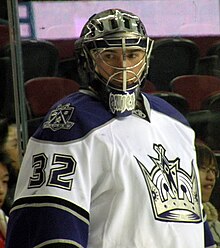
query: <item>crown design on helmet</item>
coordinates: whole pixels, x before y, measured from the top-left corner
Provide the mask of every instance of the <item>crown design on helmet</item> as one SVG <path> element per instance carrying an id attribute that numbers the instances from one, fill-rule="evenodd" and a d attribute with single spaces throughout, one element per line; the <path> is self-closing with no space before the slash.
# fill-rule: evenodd
<path id="1" fill-rule="evenodd" d="M 82 35 L 86 39 L 96 39 L 105 35 L 105 36 L 111 34 L 128 32 L 138 36 L 145 36 L 146 32 L 145 28 L 143 24 L 137 16 L 129 12 L 123 10 L 117 9 L 110 9 L 97 14 L 92 16 L 87 23 L 82 31 Z"/>
<path id="2" fill-rule="evenodd" d="M 154 149 L 159 157 L 155 157 L 157 158 L 148 155 L 155 165 L 150 173 L 143 164 L 136 158 L 142 172 L 149 191 L 150 196 L 152 204 L 154 215 L 157 220 L 165 221 L 180 222 L 201 222 L 201 217 L 200 198 L 198 186 L 198 181 L 196 177 L 195 170 L 192 161 L 191 168 L 191 176 L 184 170 L 180 166 L 180 160 L 178 157 L 173 160 L 168 160 L 165 154 L 166 152 L 165 148 L 161 145 L 154 144 Z"/>

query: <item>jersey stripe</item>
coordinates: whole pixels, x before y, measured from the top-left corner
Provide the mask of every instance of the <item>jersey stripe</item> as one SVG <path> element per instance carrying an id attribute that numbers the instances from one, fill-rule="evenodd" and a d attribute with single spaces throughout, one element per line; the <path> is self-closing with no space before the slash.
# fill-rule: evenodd
<path id="1" fill-rule="evenodd" d="M 66 245 L 69 244 L 73 247 L 77 247 L 78 248 L 87 246 L 88 239 L 89 217 L 89 213 L 75 204 L 59 198 L 50 196 L 41 196 L 39 197 L 33 196 L 19 199 L 14 204 L 10 214 L 10 226 L 17 225 L 16 230 L 8 228 L 8 234 L 12 237 L 7 245 L 12 248 L 17 246 L 14 243 L 13 238 L 15 234 L 12 232 L 16 232 L 16 243 L 23 244 L 23 247 L 42 247 L 42 244 L 47 244 L 62 243 Z M 31 225 L 29 219 L 29 218 L 31 218 Z M 38 229 L 35 228 L 36 225 Z"/>

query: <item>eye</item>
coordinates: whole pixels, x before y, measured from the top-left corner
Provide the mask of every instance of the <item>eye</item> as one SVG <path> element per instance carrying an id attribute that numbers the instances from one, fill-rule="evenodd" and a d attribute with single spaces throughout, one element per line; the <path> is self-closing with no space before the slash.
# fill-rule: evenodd
<path id="1" fill-rule="evenodd" d="M 103 52 L 101 56 L 105 61 L 109 60 L 111 60 L 115 59 L 115 55 L 113 53 L 109 52 L 104 52 L 104 54 Z"/>
<path id="2" fill-rule="evenodd" d="M 132 59 L 140 57 L 139 56 L 139 54 L 137 53 L 129 53 L 127 56 L 127 58 Z"/>
<path id="3" fill-rule="evenodd" d="M 208 169 L 204 166 L 202 166 L 198 169 L 201 171 L 206 172 L 207 170 Z"/>
<path id="4" fill-rule="evenodd" d="M 126 57 L 131 60 L 140 61 L 142 58 L 143 60 L 144 55 L 143 51 L 138 50 L 136 51 L 132 51 L 128 52 L 128 55 L 127 53 Z"/>
<path id="5" fill-rule="evenodd" d="M 3 183 L 8 185 L 8 181 L 10 180 L 4 180 Z"/>
<path id="6" fill-rule="evenodd" d="M 209 170 L 214 174 L 217 176 L 218 174 L 218 170 L 215 168 L 210 168 Z"/>

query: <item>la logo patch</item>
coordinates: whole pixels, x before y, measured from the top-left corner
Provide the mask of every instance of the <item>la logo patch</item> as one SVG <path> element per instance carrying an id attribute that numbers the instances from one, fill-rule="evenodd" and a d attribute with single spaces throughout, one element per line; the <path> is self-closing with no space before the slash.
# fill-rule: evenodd
<path id="1" fill-rule="evenodd" d="M 56 109 L 51 112 L 49 116 L 47 121 L 43 124 L 43 128 L 45 129 L 48 128 L 52 130 L 53 131 L 57 131 L 61 129 L 70 129 L 74 124 L 74 122 L 69 121 L 74 111 L 74 107 L 71 107 L 69 103 L 64 105 L 59 105 Z"/>

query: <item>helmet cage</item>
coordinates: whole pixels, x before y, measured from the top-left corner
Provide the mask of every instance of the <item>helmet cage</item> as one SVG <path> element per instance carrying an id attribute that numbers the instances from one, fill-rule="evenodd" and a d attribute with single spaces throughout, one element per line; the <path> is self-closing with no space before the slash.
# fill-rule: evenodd
<path id="1" fill-rule="evenodd" d="M 110 88 L 125 91 L 140 86 L 148 71 L 150 54 L 152 49 L 153 41 L 148 37 L 132 37 L 128 36 L 122 37 L 126 34 L 122 34 L 121 37 L 99 38 L 98 40 L 86 41 L 83 44 L 83 51 L 86 61 L 88 73 L 89 73 L 91 78 L 100 80 L 104 84 Z M 132 48 L 137 48 L 137 47 L 144 51 L 144 55 L 142 59 L 136 64 L 132 66 L 119 67 L 112 65 L 107 64 L 112 68 L 119 70 L 112 75 L 109 75 L 108 79 L 105 78 L 97 72 L 96 67 L 96 63 L 94 59 L 94 53 L 98 53 L 100 54 L 105 51 L 109 48 L 114 49 L 121 48 L 125 56 L 127 49 Z M 119 73 L 123 73 L 123 86 L 121 89 L 111 83 L 112 79 L 119 82 L 119 80 L 115 79 Z M 135 68 L 143 62 L 143 64 L 139 70 L 138 73 L 134 73 L 133 70 Z M 128 81 L 134 81 L 134 77 L 136 79 L 134 83 L 127 86 Z M 127 73 L 134 76 L 130 79 L 127 78 Z M 126 61 L 123 62 L 126 64 Z"/>

